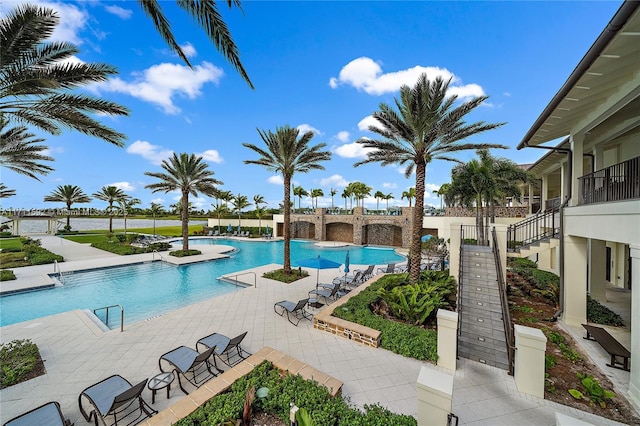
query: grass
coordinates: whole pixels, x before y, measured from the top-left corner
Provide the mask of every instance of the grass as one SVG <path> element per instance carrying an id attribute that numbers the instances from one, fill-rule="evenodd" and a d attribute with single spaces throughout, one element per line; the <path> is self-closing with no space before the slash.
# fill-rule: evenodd
<path id="1" fill-rule="evenodd" d="M 22 243 L 20 239 L 21 238 L 15 237 L 17 238 L 6 238 L 0 239 L 0 249 L 4 250 L 7 249 L 11 250 L 12 249 L 21 249 L 22 247 Z"/>
<path id="2" fill-rule="evenodd" d="M 29 340 L 16 340 L 0 345 L 0 388 L 5 388 L 29 379 L 38 370 L 39 366 L 42 362 L 37 345 Z"/>

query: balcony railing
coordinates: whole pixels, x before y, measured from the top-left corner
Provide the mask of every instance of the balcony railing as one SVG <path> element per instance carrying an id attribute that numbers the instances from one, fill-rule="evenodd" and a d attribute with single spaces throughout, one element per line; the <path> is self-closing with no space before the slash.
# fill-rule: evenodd
<path id="1" fill-rule="evenodd" d="M 579 205 L 620 201 L 640 198 L 640 156 L 635 158 L 619 163 L 578 178 L 579 182 Z"/>

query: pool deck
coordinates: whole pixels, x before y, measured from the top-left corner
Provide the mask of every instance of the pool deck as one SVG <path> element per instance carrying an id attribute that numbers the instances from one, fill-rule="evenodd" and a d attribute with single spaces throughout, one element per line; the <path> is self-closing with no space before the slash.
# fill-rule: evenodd
<path id="1" fill-rule="evenodd" d="M 315 273 L 290 285 L 261 278 L 262 272 L 276 269 L 282 265 L 268 265 L 250 270 L 257 274 L 257 285 L 213 299 L 202 301 L 166 314 L 125 326 L 124 333 L 118 330 L 103 332 L 81 311 L 73 311 L 29 321 L 0 328 L 2 343 L 17 339 L 30 339 L 37 343 L 45 363 L 47 374 L 0 391 L 0 423 L 51 400 L 60 402 L 63 413 L 78 426 L 86 423 L 78 408 L 78 395 L 87 387 L 113 374 L 120 374 L 134 384 L 159 373 L 158 360 L 161 355 L 181 345 L 193 347 L 198 339 L 216 331 L 231 337 L 248 330 L 243 346 L 253 354 L 265 346 L 270 346 L 344 382 L 343 393 L 355 406 L 378 403 L 395 412 L 417 416 L 416 380 L 422 367 L 446 371 L 431 364 L 400 356 L 383 349 L 372 349 L 312 328 L 311 321 L 302 321 L 297 328 L 273 312 L 274 303 L 283 300 L 296 301 L 305 297 L 315 286 Z M 512 377 L 502 370 L 460 358 L 454 377 L 453 413 L 459 416 L 460 425 L 555 425 L 555 413 L 559 412 L 596 425 L 614 425 L 618 423 L 542 399 L 519 393 Z M 125 256 L 111 255 L 102 251 L 54 237 L 42 237 L 42 245 L 51 251 L 62 254 L 67 261 L 61 264 L 62 270 L 85 269 L 151 260 L 151 255 Z M 51 265 L 14 269 L 22 286 L 33 287 L 41 275 L 53 272 Z M 169 400 L 164 392 L 159 392 L 153 407 L 160 411 L 186 396 L 173 383 Z M 325 282 L 337 275 L 336 270 L 320 270 L 320 279 Z M 146 388 L 142 396 L 150 403 L 152 393 Z M 212 252 L 202 255 L 214 257 L 225 254 Z M 351 265 L 352 270 L 367 265 Z"/>

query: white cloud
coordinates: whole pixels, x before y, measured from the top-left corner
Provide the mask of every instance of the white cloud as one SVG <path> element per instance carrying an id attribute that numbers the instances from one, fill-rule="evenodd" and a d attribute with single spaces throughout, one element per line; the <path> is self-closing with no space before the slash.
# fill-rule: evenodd
<path id="1" fill-rule="evenodd" d="M 332 188 L 337 187 L 346 187 L 349 183 L 348 181 L 344 179 L 341 175 L 335 174 L 331 176 L 320 180 L 320 186 L 324 187 L 328 187 Z"/>
<path id="2" fill-rule="evenodd" d="M 386 182 L 382 184 L 382 187 L 388 189 L 395 189 L 397 188 L 397 184 L 395 183 L 388 183 Z"/>
<path id="3" fill-rule="evenodd" d="M 126 152 L 130 154 L 135 154 L 141 156 L 152 163 L 152 164 L 159 165 L 161 164 L 163 160 L 168 159 L 174 152 L 168 149 L 164 149 L 163 147 L 151 144 L 149 142 L 137 140 L 130 145 L 126 148 Z"/>
<path id="4" fill-rule="evenodd" d="M 348 131 L 339 131 L 335 136 L 335 138 L 343 142 L 347 142 L 349 140 L 350 134 Z"/>
<path id="5" fill-rule="evenodd" d="M 449 89 L 449 95 L 457 94 L 461 98 L 484 95 L 482 88 L 478 84 L 466 85 L 460 85 L 460 79 L 447 69 L 433 66 L 425 67 L 419 65 L 403 70 L 393 72 L 383 73 L 381 64 L 368 57 L 361 57 L 351 61 L 341 69 L 338 78 L 332 77 L 328 83 L 334 89 L 344 83 L 372 95 L 380 95 L 398 91 L 402 85 L 414 86 L 421 74 L 426 73 L 428 79 L 432 80 L 439 76 L 446 80 L 452 79 Z"/>
<path id="6" fill-rule="evenodd" d="M 190 57 L 194 57 L 197 56 L 197 52 L 195 48 L 191 43 L 187 42 L 186 44 L 180 46 L 180 47 L 185 55 L 190 58 Z"/>
<path id="7" fill-rule="evenodd" d="M 319 136 L 323 135 L 323 133 L 319 130 L 310 125 L 305 123 L 306 124 L 301 124 L 296 127 L 299 131 L 302 135 L 303 134 L 310 131 Z"/>
<path id="8" fill-rule="evenodd" d="M 381 125 L 379 121 L 372 116 L 370 115 L 361 120 L 357 125 L 360 131 L 369 131 L 369 127 L 372 126 L 377 127 L 381 127 Z"/>
<path id="9" fill-rule="evenodd" d="M 348 158 L 365 158 L 368 152 L 374 150 L 373 148 L 366 148 L 361 144 L 354 142 L 337 147 L 334 151 L 337 155 L 341 157 Z"/>
<path id="10" fill-rule="evenodd" d="M 432 196 L 438 197 L 438 195 L 437 194 L 433 194 L 433 191 L 438 191 L 440 187 L 440 185 L 439 185 L 427 183 L 425 185 L 425 198 L 428 198 Z"/>
<path id="11" fill-rule="evenodd" d="M 106 11 L 114 15 L 115 15 L 124 20 L 130 19 L 133 13 L 133 11 L 129 9 L 125 9 L 115 5 L 108 5 L 104 7 Z"/>
<path id="12" fill-rule="evenodd" d="M 221 163 L 223 162 L 223 158 L 222 158 L 217 150 L 209 149 L 211 150 L 207 150 L 200 154 L 197 154 L 197 156 L 201 156 L 206 161 L 212 162 L 215 163 Z"/>
<path id="13" fill-rule="evenodd" d="M 211 201 L 204 197 L 197 197 L 189 196 L 189 201 L 195 209 L 208 209 L 211 203 L 209 202 Z"/>
<path id="14" fill-rule="evenodd" d="M 131 192 L 135 190 L 135 187 L 129 182 L 124 181 L 120 182 L 116 182 L 108 184 L 107 186 L 113 186 L 126 192 Z"/>
<path id="15" fill-rule="evenodd" d="M 75 5 L 64 2 L 38 2 L 38 5 L 44 7 L 52 9 L 56 11 L 60 21 L 49 40 L 54 41 L 64 41 L 79 45 L 83 44 L 83 40 L 78 33 L 84 29 L 88 21 L 89 17 L 88 12 L 77 7 Z"/>
<path id="16" fill-rule="evenodd" d="M 505 92 L 504 91 L 503 96 L 507 97 L 511 97 L 511 93 L 509 92 Z"/>
<path id="17" fill-rule="evenodd" d="M 165 201 L 165 199 L 163 198 L 155 198 L 151 200 L 150 203 L 153 203 L 163 205 L 163 204 Z"/>
<path id="18" fill-rule="evenodd" d="M 267 180 L 268 183 L 279 185 L 283 185 L 284 184 L 283 177 L 279 175 L 276 175 L 269 177 Z"/>
<path id="19" fill-rule="evenodd" d="M 112 92 L 124 93 L 159 106 L 163 109 L 165 113 L 174 115 L 182 111 L 173 102 L 173 98 L 177 95 L 181 95 L 190 99 L 194 99 L 202 94 L 201 89 L 205 83 L 212 82 L 217 85 L 223 75 L 223 70 L 206 61 L 192 69 L 183 65 L 167 63 L 155 65 L 139 73 L 134 73 L 134 81 L 127 82 L 118 77 L 109 80 L 96 86 L 97 90 Z"/>

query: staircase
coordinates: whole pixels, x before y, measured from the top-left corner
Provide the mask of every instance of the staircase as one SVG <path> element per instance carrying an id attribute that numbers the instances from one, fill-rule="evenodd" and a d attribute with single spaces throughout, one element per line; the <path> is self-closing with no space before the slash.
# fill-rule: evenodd
<path id="1" fill-rule="evenodd" d="M 507 256 L 525 258 L 535 254 L 559 246 L 559 241 L 560 225 L 561 205 L 557 205 L 542 212 L 521 221 L 510 226 L 507 231 Z"/>
<path id="2" fill-rule="evenodd" d="M 509 371 L 509 364 L 503 319 L 503 314 L 497 278 L 495 259 L 491 247 L 470 245 L 464 245 L 462 249 L 460 284 L 461 291 L 459 295 L 458 306 L 459 319 L 458 356 L 463 357 Z"/>

